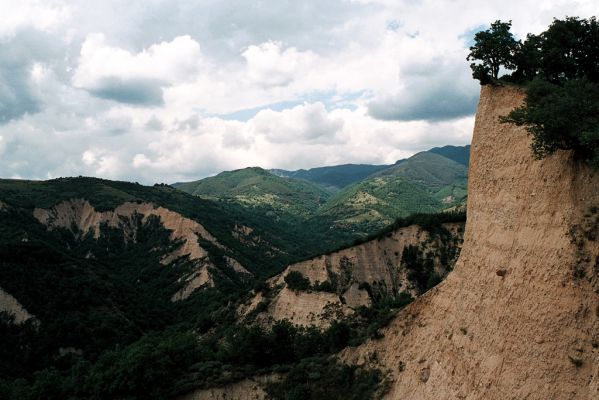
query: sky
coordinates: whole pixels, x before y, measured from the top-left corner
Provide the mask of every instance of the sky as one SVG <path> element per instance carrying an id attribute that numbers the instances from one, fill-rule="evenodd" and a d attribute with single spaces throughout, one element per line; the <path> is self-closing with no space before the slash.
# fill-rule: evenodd
<path id="1" fill-rule="evenodd" d="M 58 1 L 0 0 L 3 16 L 0 25 L 0 178 L 44 179 L 83 175 L 145 183 L 191 181 L 224 171 L 252 166 L 268 168 L 296 169 L 348 163 L 386 164 L 436 146 L 469 144 L 479 92 L 478 81 L 473 81 L 466 57 L 475 33 L 497 19 L 513 21 L 512 31 L 518 37 L 543 31 L 554 17 L 576 16 L 587 17 L 597 13 L 596 0 L 488 0 L 197 0 Z"/>

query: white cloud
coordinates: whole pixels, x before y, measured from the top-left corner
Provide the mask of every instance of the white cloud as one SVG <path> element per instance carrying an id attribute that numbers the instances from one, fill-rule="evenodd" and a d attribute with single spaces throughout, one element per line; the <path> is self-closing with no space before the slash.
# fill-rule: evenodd
<path id="1" fill-rule="evenodd" d="M 72 81 L 74 86 L 85 89 L 100 97 L 112 99 L 126 103 L 143 104 L 161 103 L 162 97 L 161 88 L 174 83 L 189 80 L 197 74 L 201 60 L 200 45 L 190 37 L 186 35 L 177 37 L 171 41 L 154 44 L 138 53 L 134 54 L 124 49 L 108 45 L 104 34 L 89 34 L 82 45 L 77 68 L 73 76 Z"/>
<path id="2" fill-rule="evenodd" d="M 268 87 L 275 86 L 285 86 L 292 82 L 299 74 L 303 74 L 311 68 L 317 67 L 313 64 L 317 56 L 310 51 L 306 52 L 300 52 L 295 47 L 290 47 L 283 49 L 282 43 L 270 41 L 262 44 L 249 46 L 242 54 L 247 63 L 247 75 L 250 80 L 260 86 Z"/>
<path id="3" fill-rule="evenodd" d="M 465 58 L 472 33 L 496 19 L 513 20 L 513 31 L 520 35 L 543 30 L 553 18 L 568 15 L 590 16 L 597 8 L 594 0 L 551 0 L 541 6 L 533 0 L 477 2 L 470 0 L 443 1 L 381 0 L 274 2 L 211 2 L 209 11 L 205 2 L 129 0 L 125 5 L 119 0 L 96 2 L 92 8 L 88 1 L 0 1 L 3 14 L 0 38 L 0 176 L 8 177 L 45 178 L 49 176 L 92 175 L 145 182 L 195 179 L 224 170 L 254 165 L 292 169 L 351 162 L 388 163 L 436 145 L 469 143 L 478 88 L 472 78 Z"/>
<path id="4" fill-rule="evenodd" d="M 62 1 L 21 0 L 17 1 L 11 0 L 0 0 L 0 8 L 2 11 L 2 24 L 0 24 L 0 38 L 14 35 L 18 30 L 26 28 L 33 28 L 44 31 L 50 31 L 54 30 L 64 22 L 70 16 L 70 8 Z"/>
<path id="5" fill-rule="evenodd" d="M 92 151 L 88 150 L 86 150 L 82 155 L 82 160 L 84 164 L 89 166 L 90 165 L 94 164 L 96 161 L 96 156 Z"/>
<path id="6" fill-rule="evenodd" d="M 329 142 L 335 139 L 336 133 L 342 128 L 344 123 L 342 119 L 331 117 L 328 113 L 323 103 L 317 103 L 300 105 L 295 107 L 278 112 L 268 109 L 260 111 L 251 121 L 250 125 L 256 135 L 264 135 L 270 142 L 279 143 L 316 142 Z"/>

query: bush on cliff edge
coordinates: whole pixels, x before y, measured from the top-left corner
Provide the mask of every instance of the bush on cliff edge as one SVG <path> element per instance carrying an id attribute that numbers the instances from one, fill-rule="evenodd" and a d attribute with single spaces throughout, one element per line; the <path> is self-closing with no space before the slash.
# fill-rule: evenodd
<path id="1" fill-rule="evenodd" d="M 471 64 L 474 78 L 479 80 L 482 85 L 509 82 L 525 85 L 527 97 L 523 106 L 517 108 L 501 119 L 502 122 L 524 126 L 533 139 L 532 148 L 534 155 L 540 159 L 552 154 L 559 149 L 574 150 L 576 155 L 594 167 L 599 169 L 599 24 L 595 17 L 587 19 L 569 17 L 563 20 L 555 19 L 547 30 L 538 35 L 529 34 L 524 41 L 516 41 L 509 30 L 512 24 L 495 21 L 488 30 L 477 33 L 468 59 L 476 61 Z M 509 73 L 499 77 L 497 72 L 501 69 Z"/>

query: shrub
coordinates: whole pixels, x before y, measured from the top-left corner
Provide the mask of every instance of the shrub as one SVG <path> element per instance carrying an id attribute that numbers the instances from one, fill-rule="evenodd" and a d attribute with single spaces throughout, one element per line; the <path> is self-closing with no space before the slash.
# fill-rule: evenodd
<path id="1" fill-rule="evenodd" d="M 310 281 L 299 271 L 291 271 L 285 276 L 284 280 L 290 290 L 299 291 L 305 291 L 310 289 L 311 285 Z"/>
<path id="2" fill-rule="evenodd" d="M 574 150 L 579 157 L 587 161 L 595 167 L 599 167 L 599 84 L 591 82 L 586 77 L 565 82 L 561 85 L 537 78 L 527 86 L 527 96 L 524 105 L 515 109 L 500 120 L 505 123 L 512 123 L 519 126 L 524 126 L 533 139 L 532 148 L 535 157 L 540 159 L 552 154 L 559 149 Z"/>

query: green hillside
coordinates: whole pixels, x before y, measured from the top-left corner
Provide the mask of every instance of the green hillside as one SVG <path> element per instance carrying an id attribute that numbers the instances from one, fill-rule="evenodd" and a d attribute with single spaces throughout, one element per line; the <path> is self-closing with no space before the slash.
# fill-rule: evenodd
<path id="1" fill-rule="evenodd" d="M 253 167 L 232 171 L 224 172 L 212 177 L 193 182 L 173 184 L 176 188 L 188 193 L 205 198 L 222 199 L 232 200 L 240 204 L 250 207 L 268 208 L 278 212 L 283 212 L 301 216 L 307 216 L 314 212 L 318 207 L 326 202 L 331 195 L 330 191 L 320 186 L 306 181 L 281 177 L 257 167 Z"/>
<path id="2" fill-rule="evenodd" d="M 247 208 L 235 202 L 217 201 L 194 196 L 166 185 L 143 186 L 135 183 L 114 181 L 94 178 L 78 177 L 80 178 L 63 178 L 46 181 L 0 180 L 0 201 L 21 209 L 30 210 L 36 207 L 49 208 L 62 201 L 77 198 L 88 200 L 98 211 L 112 210 L 125 202 L 147 202 L 162 206 L 200 223 L 221 243 L 228 248 L 232 256 L 257 275 L 269 275 L 277 272 L 286 265 L 294 260 L 315 254 L 322 250 L 317 239 L 313 241 L 303 237 L 301 229 L 287 223 L 285 219 L 279 221 L 265 213 L 256 213 L 248 212 Z M 241 244 L 235 232 L 235 227 L 241 225 L 251 227 L 252 231 L 246 239 L 249 244 L 245 245 Z M 308 240 L 309 246 L 301 244 L 302 240 Z"/>
<path id="3" fill-rule="evenodd" d="M 318 212 L 320 217 L 333 221 L 334 225 L 367 234 L 392 222 L 397 218 L 416 213 L 431 213 L 450 208 L 461 203 L 467 194 L 467 170 L 465 166 L 438 154 L 423 151 L 397 165 L 382 171 L 334 195 Z"/>
<path id="4" fill-rule="evenodd" d="M 449 146 L 438 147 L 428 150 L 428 152 L 435 153 L 443 156 L 459 163 L 467 167 L 469 166 L 470 154 L 470 145 L 462 146 L 455 146 L 447 145 Z"/>
<path id="5" fill-rule="evenodd" d="M 195 388 L 211 387 L 241 380 L 259 371 L 280 373 L 282 368 L 302 368 L 303 362 L 329 363 L 328 356 L 351 344 L 355 345 L 373 335 L 405 301 L 383 299 L 349 319 L 340 321 L 323 330 L 295 327 L 284 321 L 267 328 L 237 320 L 237 308 L 248 299 L 252 288 L 268 295 L 265 277 L 280 272 L 287 264 L 327 252 L 357 236 L 353 230 L 336 229 L 329 218 L 319 214 L 314 195 L 328 194 L 312 184 L 280 178 L 262 171 L 249 170 L 237 176 L 236 185 L 227 185 L 235 196 L 217 201 L 194 196 L 166 185 L 145 186 L 93 178 L 64 178 L 45 181 L 0 180 L 0 288 L 14 297 L 34 318 L 18 324 L 9 313 L 0 313 L 0 398 L 13 399 L 153 399 L 174 398 Z M 109 212 L 125 202 L 150 203 L 161 206 L 202 224 L 223 246 L 212 245 L 198 237 L 198 242 L 207 251 L 214 285 L 194 291 L 188 298 L 173 302 L 173 294 L 182 288 L 197 266 L 198 261 L 182 255 L 166 265 L 161 262 L 182 244 L 157 216 L 145 218 L 135 213 L 119 219 L 117 225 L 101 224 L 97 238 L 91 231 L 86 234 L 76 223 L 49 228 L 34 216 L 34 208 L 51 208 L 65 200 L 85 199 L 98 211 Z M 310 206 L 275 208 L 285 203 L 238 202 L 239 192 L 262 195 L 261 185 L 280 190 L 282 199 L 288 202 L 299 199 Z M 370 372 L 358 370 L 355 385 L 363 388 L 366 378 L 373 389 L 383 378 L 375 370 Z M 231 256 L 254 273 L 253 277 L 242 276 L 225 262 Z M 404 190 L 424 197 L 418 185 L 407 182 Z M 299 216 L 285 210 L 315 210 Z M 334 364 L 322 373 L 331 374 L 339 367 Z M 304 190 L 300 197 L 294 194 L 298 187 Z M 242 236 L 238 228 L 241 224 L 246 228 Z"/>
<path id="6" fill-rule="evenodd" d="M 264 291 L 264 276 L 281 270 L 288 263 L 313 256 L 331 243 L 328 227 L 311 220 L 294 227 L 288 219 L 278 222 L 232 202 L 207 200 L 164 185 L 148 186 L 90 178 L 62 178 L 48 181 L 0 180 L 0 288 L 14 297 L 34 318 L 18 324 L 8 312 L 0 313 L 0 398 L 13 399 L 153 399 L 174 398 L 195 388 L 210 387 L 240 380 L 259 371 L 280 373 L 279 367 L 300 368 L 304 359 L 325 362 L 330 354 L 364 340 L 379 322 L 391 313 L 387 303 L 363 310 L 365 315 L 352 321 L 343 321 L 326 330 L 296 328 L 284 321 L 269 329 L 237 322 L 236 311 L 253 287 Z M 157 217 L 144 218 L 137 214 L 121 218 L 116 226 L 102 224 L 98 236 L 82 231 L 77 225 L 48 228 L 33 215 L 34 208 L 50 209 L 64 200 L 85 199 L 98 211 L 110 211 L 125 202 L 141 203 L 150 202 L 202 223 L 223 247 L 202 243 L 216 268 L 213 287 L 206 287 L 179 301 L 172 301 L 173 295 L 197 265 L 186 256 L 182 256 L 165 265 L 162 260 L 181 245 Z M 229 255 L 257 274 L 257 279 L 242 278 L 223 262 Z M 243 224 L 253 232 L 243 238 L 236 234 L 235 225 Z M 290 342 L 303 344 L 291 351 Z M 373 386 L 382 378 L 377 374 Z"/>
<path id="7" fill-rule="evenodd" d="M 311 241 L 321 252 L 360 237 L 370 234 L 401 217 L 414 213 L 431 213 L 453 208 L 464 203 L 467 192 L 467 166 L 469 158 L 469 146 L 446 146 L 419 153 L 389 166 L 375 165 L 345 165 L 294 171 L 275 170 L 271 172 L 258 168 L 249 168 L 222 173 L 216 176 L 188 183 L 179 183 L 172 186 L 188 193 L 207 199 L 219 199 L 223 205 L 251 210 L 251 215 L 260 216 L 267 225 L 269 220 L 304 242 Z"/>
<path id="8" fill-rule="evenodd" d="M 314 168 L 306 170 L 303 169 L 294 171 L 290 171 L 278 169 L 269 170 L 273 173 L 279 176 L 305 180 L 336 190 L 340 190 L 349 185 L 360 181 L 369 176 L 377 172 L 390 167 L 389 165 L 350 164 L 331 166 Z"/>

